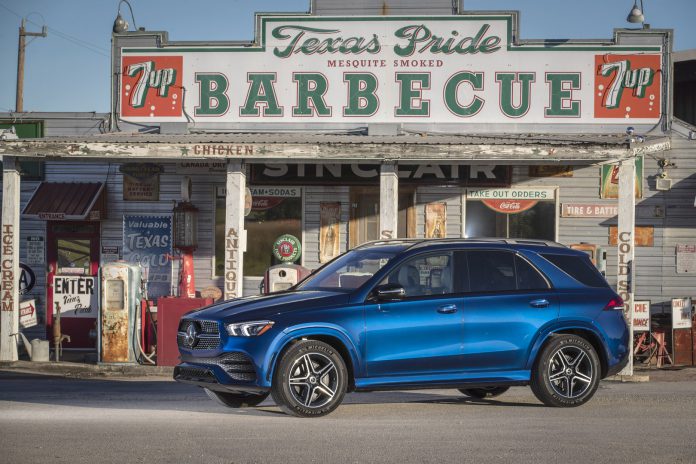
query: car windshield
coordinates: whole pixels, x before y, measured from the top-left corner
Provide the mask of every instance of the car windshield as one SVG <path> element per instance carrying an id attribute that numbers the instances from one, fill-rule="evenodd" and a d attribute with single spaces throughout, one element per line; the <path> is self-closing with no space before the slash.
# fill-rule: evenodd
<path id="1" fill-rule="evenodd" d="M 360 287 L 402 250 L 390 246 L 389 248 L 361 249 L 353 250 L 340 256 L 319 269 L 297 286 L 295 290 L 329 290 L 350 291 Z"/>

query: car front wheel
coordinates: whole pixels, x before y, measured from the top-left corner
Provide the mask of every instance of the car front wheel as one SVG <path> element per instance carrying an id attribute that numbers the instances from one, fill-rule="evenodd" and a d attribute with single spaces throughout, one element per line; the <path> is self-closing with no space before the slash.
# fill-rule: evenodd
<path id="1" fill-rule="evenodd" d="M 328 414 L 338 407 L 342 401 L 346 391 L 348 376 L 344 361 L 338 352 L 331 346 L 320 341 L 304 340 L 293 345 L 282 356 L 278 364 L 274 375 L 271 393 L 273 398 L 280 408 L 288 414 L 300 417 L 316 417 Z"/>
<path id="2" fill-rule="evenodd" d="M 531 388 L 536 397 L 547 406 L 562 407 L 574 407 L 586 403 L 595 393 L 598 387 L 601 375 L 601 368 L 598 356 L 592 345 L 584 338 L 574 335 L 554 335 L 543 348 L 532 372 L 531 381 Z"/>
<path id="3" fill-rule="evenodd" d="M 211 399 L 220 404 L 227 407 L 234 408 L 251 407 L 256 406 L 265 400 L 269 395 L 269 393 L 259 394 L 253 394 L 235 393 L 214 391 L 204 387 L 205 392 Z"/>

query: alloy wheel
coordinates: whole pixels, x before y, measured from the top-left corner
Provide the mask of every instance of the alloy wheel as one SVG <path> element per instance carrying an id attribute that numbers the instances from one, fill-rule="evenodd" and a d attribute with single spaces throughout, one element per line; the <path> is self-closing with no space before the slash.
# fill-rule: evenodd
<path id="1" fill-rule="evenodd" d="M 592 385 L 594 372 L 592 362 L 587 352 L 582 348 L 575 346 L 566 346 L 557 350 L 553 355 L 549 363 L 547 375 L 549 382 L 555 393 L 562 397 L 570 399 L 576 398 L 582 396 Z"/>
<path id="2" fill-rule="evenodd" d="M 339 383 L 338 368 L 328 356 L 316 353 L 307 353 L 295 360 L 290 370 L 288 381 L 289 390 L 297 402 L 308 408 L 321 408 L 330 402 L 336 395 Z"/>

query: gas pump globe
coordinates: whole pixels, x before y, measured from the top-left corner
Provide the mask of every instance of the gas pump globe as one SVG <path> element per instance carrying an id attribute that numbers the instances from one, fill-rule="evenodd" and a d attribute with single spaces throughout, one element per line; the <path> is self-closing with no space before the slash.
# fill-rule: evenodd
<path id="1" fill-rule="evenodd" d="M 173 211 L 173 223 L 174 241 L 173 246 L 181 252 L 181 267 L 179 285 L 179 297 L 196 298 L 194 273 L 193 252 L 197 247 L 198 210 L 193 204 L 188 201 L 181 201 L 175 207 Z"/>

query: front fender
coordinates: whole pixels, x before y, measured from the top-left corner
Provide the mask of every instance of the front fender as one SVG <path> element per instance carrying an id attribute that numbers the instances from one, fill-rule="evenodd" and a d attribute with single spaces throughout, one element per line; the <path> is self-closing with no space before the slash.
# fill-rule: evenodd
<path id="1" fill-rule="evenodd" d="M 263 380 L 264 385 L 270 386 L 278 356 L 291 342 L 303 337 L 322 336 L 329 336 L 339 340 L 343 345 L 349 354 L 353 368 L 355 377 L 360 377 L 363 368 L 359 352 L 348 333 L 342 327 L 331 324 L 316 324 L 308 323 L 287 328 L 278 334 L 269 347 L 266 354 L 264 361 L 265 370 L 266 374 Z"/>
<path id="2" fill-rule="evenodd" d="M 529 353 L 526 369 L 532 369 L 535 361 L 539 352 L 551 335 L 566 330 L 586 330 L 596 336 L 601 343 L 603 352 L 597 354 L 603 357 L 605 361 L 610 358 L 606 345 L 606 336 L 602 332 L 600 328 L 591 321 L 580 321 L 576 320 L 570 321 L 559 321 L 557 320 L 541 329 L 537 334 L 536 339 Z"/>

